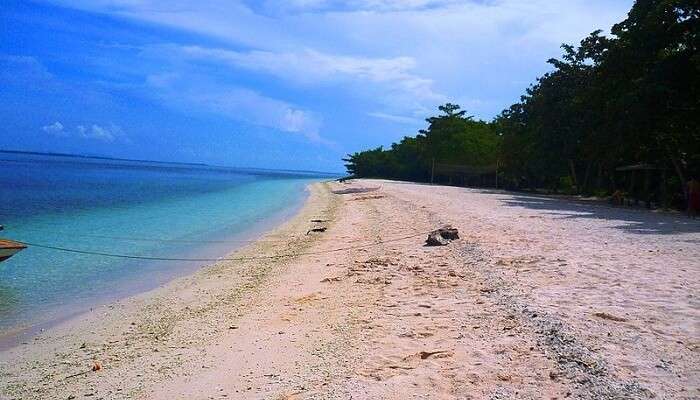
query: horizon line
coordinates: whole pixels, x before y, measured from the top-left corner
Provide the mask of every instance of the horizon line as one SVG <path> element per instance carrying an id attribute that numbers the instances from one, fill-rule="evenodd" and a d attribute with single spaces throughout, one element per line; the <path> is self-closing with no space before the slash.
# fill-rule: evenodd
<path id="1" fill-rule="evenodd" d="M 178 165 L 218 168 L 226 168 L 240 170 L 257 171 L 309 173 L 327 175 L 345 175 L 341 172 L 333 172 L 313 170 L 293 169 L 278 169 L 259 167 L 250 167 L 230 166 L 210 164 L 199 162 L 168 161 L 156 160 L 138 159 L 115 157 L 111 156 L 53 152 L 49 152 L 26 150 L 4 149 L 0 149 L 0 153 L 13 154 L 19 154 L 77 158 L 120 161 Z"/>

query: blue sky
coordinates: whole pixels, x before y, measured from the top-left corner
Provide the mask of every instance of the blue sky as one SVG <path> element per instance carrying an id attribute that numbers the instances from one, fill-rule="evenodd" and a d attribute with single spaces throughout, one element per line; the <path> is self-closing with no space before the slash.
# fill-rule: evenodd
<path id="1" fill-rule="evenodd" d="M 60 0 L 41 2 L 3 0 L 0 19 L 0 149 L 67 152 L 132 158 L 209 163 L 236 166 L 342 171 L 341 157 L 349 152 L 390 143 L 418 131 L 440 103 L 456 102 L 481 119 L 490 119 L 518 99 L 530 82 L 549 69 L 546 60 L 560 55 L 560 43 L 576 43 L 594 29 L 605 29 L 624 18 L 632 0 L 352 0 L 346 1 L 328 0 Z"/>

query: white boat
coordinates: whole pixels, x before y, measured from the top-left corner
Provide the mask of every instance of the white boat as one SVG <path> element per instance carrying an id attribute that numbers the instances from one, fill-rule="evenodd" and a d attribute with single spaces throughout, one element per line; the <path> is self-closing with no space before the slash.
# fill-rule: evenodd
<path id="1" fill-rule="evenodd" d="M 11 257 L 18 252 L 26 248 L 27 246 L 19 242 L 14 241 L 6 239 L 0 239 L 0 262 L 4 261 Z"/>

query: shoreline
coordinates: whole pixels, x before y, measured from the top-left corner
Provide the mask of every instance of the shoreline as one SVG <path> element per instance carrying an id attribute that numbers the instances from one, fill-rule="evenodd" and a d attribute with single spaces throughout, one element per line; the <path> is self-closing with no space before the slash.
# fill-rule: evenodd
<path id="1" fill-rule="evenodd" d="M 26 328 L 16 333 L 10 338 L 4 337 L 2 342 L 14 342 L 0 348 L 0 367 L 9 359 L 17 358 L 26 359 L 36 358 L 40 355 L 29 347 L 46 346 L 56 349 L 73 347 L 79 341 L 86 341 L 87 337 L 95 334 L 95 327 L 103 325 L 113 327 L 121 324 L 118 322 L 128 316 L 139 318 L 142 308 L 150 307 L 169 296 L 178 297 L 176 293 L 186 287 L 194 287 L 205 286 L 217 270 L 233 268 L 236 261 L 220 261 L 192 267 L 191 271 L 179 274 L 149 289 L 127 294 L 85 310 L 80 310 L 57 319 L 33 325 L 28 328 L 32 333 L 26 333 Z M 303 248 L 316 239 L 314 235 L 305 235 L 307 230 L 299 228 L 310 226 L 309 220 L 319 216 L 324 217 L 329 211 L 322 198 L 324 182 L 309 183 L 303 190 L 304 194 L 294 204 L 282 211 L 272 220 L 267 220 L 248 231 L 235 235 L 260 235 L 255 239 L 238 244 L 228 250 L 221 258 L 256 255 L 276 252 L 275 248 L 281 246 L 287 249 L 293 243 Z M 103 334 L 108 337 L 110 329 L 103 328 Z M 90 331 L 90 335 L 84 335 L 84 331 Z"/>
<path id="2" fill-rule="evenodd" d="M 89 313 L 95 309 L 152 291 L 173 281 L 196 273 L 200 270 L 210 266 L 216 262 L 166 261 L 169 268 L 152 272 L 145 277 L 153 281 L 145 282 L 135 277 L 128 282 L 124 282 L 119 288 L 112 293 L 89 299 L 91 303 L 72 303 L 60 308 L 52 309 L 47 318 L 40 318 L 0 329 L 0 353 L 26 343 L 40 333 Z M 309 187 L 315 183 L 310 183 L 303 187 L 299 196 L 285 208 L 276 211 L 243 231 L 234 234 L 219 238 L 219 242 L 204 244 L 191 248 L 187 253 L 192 258 L 225 258 L 247 246 L 259 242 L 261 238 L 283 225 L 300 212 L 310 195 Z M 163 263 L 165 261 L 150 261 L 146 260 L 141 263 L 145 266 Z M 259 239 L 243 239 L 247 237 L 256 237 Z"/>
<path id="3" fill-rule="evenodd" d="M 235 253 L 241 256 L 298 254 L 292 257 L 220 262 L 146 294 L 104 307 L 74 322 L 51 330 L 31 344 L 0 354 L 0 399 L 136 399 L 167 400 L 177 398 L 259 399 L 552 398 L 696 398 L 700 393 L 698 350 L 700 314 L 694 294 L 700 290 L 699 249 L 700 221 L 684 221 L 662 214 L 635 212 L 511 193 L 486 193 L 474 189 L 363 180 L 344 183 L 317 183 L 301 212 L 264 238 L 284 240 L 254 243 Z M 408 236 L 447 224 L 459 229 L 460 238 L 442 247 L 425 247 L 423 236 Z M 383 186 L 373 193 L 332 194 L 330 189 L 372 187 Z M 306 235 L 313 219 L 322 219 L 327 230 Z"/>

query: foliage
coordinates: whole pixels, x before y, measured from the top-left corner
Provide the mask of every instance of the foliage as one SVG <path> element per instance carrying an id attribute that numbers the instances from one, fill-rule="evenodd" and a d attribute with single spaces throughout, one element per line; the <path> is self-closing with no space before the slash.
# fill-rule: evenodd
<path id="1" fill-rule="evenodd" d="M 457 105 L 449 103 L 439 107 L 441 115 L 427 119 L 428 128 L 420 131 L 416 137 L 406 137 L 399 142 L 392 144 L 391 149 L 385 150 L 381 147 L 353 154 L 344 159 L 348 172 L 354 176 L 363 177 L 380 177 L 396 179 L 424 181 L 430 179 L 433 161 L 437 160 L 442 163 L 460 165 L 488 165 L 496 162 L 498 139 L 493 125 L 482 121 L 476 121 Z"/>

